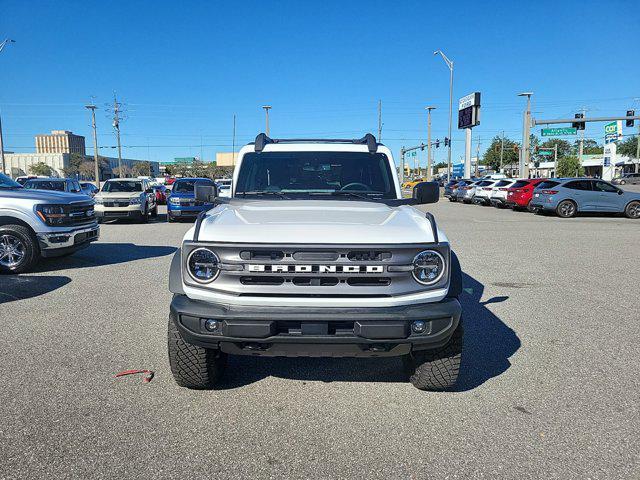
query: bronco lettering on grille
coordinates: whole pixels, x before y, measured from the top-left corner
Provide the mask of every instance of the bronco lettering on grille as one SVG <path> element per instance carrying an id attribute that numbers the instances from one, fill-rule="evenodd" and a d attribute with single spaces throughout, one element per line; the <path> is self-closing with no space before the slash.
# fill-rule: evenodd
<path id="1" fill-rule="evenodd" d="M 247 270 L 250 272 L 263 273 L 355 273 L 384 273 L 384 267 L 376 265 L 315 265 L 283 265 L 253 264 L 249 264 Z"/>

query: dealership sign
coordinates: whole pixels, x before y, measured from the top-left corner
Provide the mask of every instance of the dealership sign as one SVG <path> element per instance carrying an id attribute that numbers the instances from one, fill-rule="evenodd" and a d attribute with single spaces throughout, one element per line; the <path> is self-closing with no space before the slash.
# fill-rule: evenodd
<path id="1" fill-rule="evenodd" d="M 605 144 L 613 143 L 619 140 L 622 136 L 622 122 L 620 119 L 619 121 L 615 121 L 605 124 L 604 128 L 605 138 L 604 140 Z"/>
<path id="2" fill-rule="evenodd" d="M 480 92 L 475 92 L 459 99 L 458 129 L 471 128 L 480 124 L 480 100 L 481 96 Z"/>

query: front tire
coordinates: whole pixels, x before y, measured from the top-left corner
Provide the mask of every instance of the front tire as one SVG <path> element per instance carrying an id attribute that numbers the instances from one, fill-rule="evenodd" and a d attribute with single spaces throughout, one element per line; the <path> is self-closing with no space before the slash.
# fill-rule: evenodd
<path id="1" fill-rule="evenodd" d="M 169 318 L 168 329 L 168 352 L 170 367 L 175 381 L 180 386 L 192 389 L 212 389 L 221 377 L 226 363 L 226 354 L 216 350 L 199 347 L 185 342 L 172 318 Z"/>
<path id="2" fill-rule="evenodd" d="M 148 223 L 149 217 L 148 205 L 146 204 L 145 203 L 144 211 L 141 217 L 140 222 L 145 224 Z"/>
<path id="3" fill-rule="evenodd" d="M 458 379 L 461 361 L 463 344 L 463 328 L 461 320 L 448 343 L 439 349 L 432 350 L 416 351 L 402 357 L 404 367 L 413 386 L 421 390 L 441 391 L 452 388 Z"/>
<path id="4" fill-rule="evenodd" d="M 577 212 L 577 206 L 574 201 L 568 200 L 562 200 L 558 205 L 556 209 L 556 214 L 562 218 L 571 218 L 575 216 Z"/>
<path id="5" fill-rule="evenodd" d="M 640 217 L 640 202 L 638 201 L 632 201 L 626 206 L 625 211 L 625 215 L 627 218 L 634 219 L 639 219 Z"/>
<path id="6" fill-rule="evenodd" d="M 37 240 L 31 230 L 21 225 L 4 225 L 0 227 L 0 272 L 5 273 L 19 274 L 28 271 L 35 263 L 39 257 L 39 249 Z"/>

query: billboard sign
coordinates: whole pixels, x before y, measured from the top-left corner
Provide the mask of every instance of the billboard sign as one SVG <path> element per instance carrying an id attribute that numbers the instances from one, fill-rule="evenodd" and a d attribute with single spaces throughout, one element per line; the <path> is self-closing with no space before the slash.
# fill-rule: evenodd
<path id="1" fill-rule="evenodd" d="M 475 92 L 459 99 L 459 104 L 458 127 L 460 129 L 471 128 L 480 124 L 480 92 Z"/>

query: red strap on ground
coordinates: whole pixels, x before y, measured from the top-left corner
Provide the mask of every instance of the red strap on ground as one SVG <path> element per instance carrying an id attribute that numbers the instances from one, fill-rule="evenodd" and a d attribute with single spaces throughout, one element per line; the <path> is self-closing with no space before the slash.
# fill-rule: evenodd
<path id="1" fill-rule="evenodd" d="M 128 375 L 139 374 L 145 374 L 145 377 L 143 379 L 143 383 L 148 383 L 152 380 L 154 376 L 154 372 L 150 370 L 146 369 L 133 369 L 131 370 L 126 370 L 118 373 L 114 376 L 116 378 Z"/>

